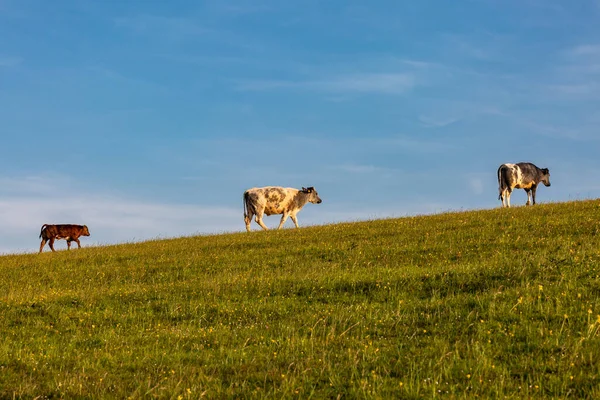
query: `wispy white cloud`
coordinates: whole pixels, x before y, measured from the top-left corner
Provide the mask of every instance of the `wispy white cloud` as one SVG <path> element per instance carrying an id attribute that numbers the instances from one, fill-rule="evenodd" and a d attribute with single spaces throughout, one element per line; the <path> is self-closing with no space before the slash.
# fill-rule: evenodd
<path id="1" fill-rule="evenodd" d="M 459 117 L 437 118 L 433 116 L 419 115 L 418 120 L 426 127 L 435 127 L 433 128 L 444 127 L 450 125 L 461 120 L 461 118 Z"/>
<path id="2" fill-rule="evenodd" d="M 480 178 L 472 178 L 469 180 L 469 184 L 473 192 L 478 195 L 482 194 L 483 192 L 484 187 L 483 182 Z"/>
<path id="3" fill-rule="evenodd" d="M 114 26 L 121 29 L 130 31 L 138 35 L 142 35 L 150 37 L 157 43 L 165 41 L 168 47 L 172 42 L 177 42 L 200 39 L 233 47 L 240 49 L 253 50 L 262 50 L 265 44 L 253 40 L 247 35 L 241 35 L 229 30 L 224 29 L 219 26 L 212 25 L 204 19 L 193 15 L 182 17 L 171 17 L 143 14 L 131 16 L 113 18 Z"/>
<path id="4" fill-rule="evenodd" d="M 479 196 L 485 193 L 493 193 L 492 186 L 495 186 L 495 181 L 493 178 L 493 171 L 490 173 L 467 173 L 462 180 L 467 183 L 468 188 L 472 194 Z"/>
<path id="5" fill-rule="evenodd" d="M 566 49 L 561 53 L 562 57 L 558 66 L 557 67 L 560 73 L 564 75 L 566 74 L 566 79 L 587 78 L 581 76 L 590 74 L 597 75 L 600 71 L 600 44 L 579 44 Z"/>
<path id="6" fill-rule="evenodd" d="M 548 91 L 557 94 L 563 98 L 567 96 L 573 98 L 580 99 L 583 97 L 593 97 L 600 94 L 600 82 L 586 82 L 588 83 L 560 84 L 552 84 L 547 86 Z"/>
<path id="7" fill-rule="evenodd" d="M 156 238 L 176 237 L 200 233 L 214 233 L 238 230 L 243 227 L 241 211 L 220 207 L 173 204 L 159 204 L 150 202 L 134 201 L 118 198 L 106 198 L 90 195 L 86 196 L 50 199 L 21 197 L 0 200 L 0 222 L 3 226 L 0 230 L 0 241 L 6 248 L 6 243 L 14 243 L 13 251 L 30 251 L 38 248 L 36 243 L 40 228 L 43 223 L 75 223 L 88 225 L 91 235 L 88 243 L 105 244 L 146 240 Z"/>
<path id="8" fill-rule="evenodd" d="M 307 80 L 251 80 L 239 82 L 235 87 L 241 91 L 264 91 L 288 89 L 301 90 L 318 91 L 336 93 L 362 93 L 401 94 L 406 93 L 416 86 L 418 82 L 415 76 L 409 73 L 365 73 L 361 74 L 342 75 L 325 79 Z"/>
<path id="9" fill-rule="evenodd" d="M 0 55 L 0 67 L 13 67 L 21 64 L 23 60 L 21 57 L 2 55 Z"/>
<path id="10" fill-rule="evenodd" d="M 364 155 L 376 155 L 382 152 L 397 151 L 416 153 L 437 153 L 455 150 L 457 145 L 446 140 L 433 138 L 426 135 L 410 135 L 406 134 L 382 135 L 373 132 L 367 137 L 332 137 L 328 136 L 292 134 L 279 133 L 273 136 L 266 136 L 262 138 L 249 139 L 243 138 L 229 138 L 225 137 L 211 140 L 193 140 L 194 145 L 201 147 L 217 147 L 235 149 L 235 152 L 241 151 L 245 153 L 253 149 L 263 149 L 275 142 L 284 143 L 284 147 L 290 147 L 298 149 L 301 154 L 305 149 L 306 154 L 318 154 L 322 151 L 331 155 L 330 149 L 336 149 L 345 154 L 356 151 Z"/>
<path id="11" fill-rule="evenodd" d="M 568 54 L 575 56 L 600 57 L 600 44 L 580 44 L 582 45 L 577 45 L 572 48 L 568 50 Z"/>
<path id="12" fill-rule="evenodd" d="M 571 63 L 566 65 L 562 65 L 557 67 L 558 71 L 562 74 L 561 79 L 564 80 L 573 80 L 578 81 L 582 80 L 600 76 L 600 57 L 596 60 L 590 60 L 583 62 L 575 63 Z"/>
<path id="13" fill-rule="evenodd" d="M 418 69 L 444 68 L 444 66 L 440 64 L 435 62 L 419 60 L 411 59 L 400 59 L 400 62 L 411 67 Z"/>
<path id="14" fill-rule="evenodd" d="M 252 14 L 262 12 L 272 11 L 272 6 L 263 2 L 252 0 L 254 1 L 234 2 L 229 2 L 225 3 L 220 1 L 215 2 L 216 11 L 222 13 L 236 16 L 241 15 Z"/>
<path id="15" fill-rule="evenodd" d="M 134 87 L 146 89 L 157 90 L 165 92 L 170 90 L 167 86 L 138 78 L 125 75 L 113 69 L 98 65 L 86 67 L 87 71 L 103 79 L 123 85 L 128 85 Z"/>
<path id="16" fill-rule="evenodd" d="M 44 183 L 42 178 L 29 177 L 24 179 L 0 178 L 3 185 L 3 198 L 0 202 L 0 241 L 3 251 L 32 251 L 36 249 L 40 226 L 45 223 L 68 223 L 85 224 L 89 226 L 92 236 L 84 242 L 104 244 L 144 240 L 160 237 L 170 237 L 188 235 L 199 233 L 214 233 L 239 230 L 243 227 L 241 210 L 220 206 L 210 205 L 159 203 L 146 199 L 142 200 L 84 191 L 73 186 L 64 185 L 69 179 L 57 179 L 58 184 L 50 185 Z"/>
<path id="17" fill-rule="evenodd" d="M 123 198 L 89 194 L 76 197 L 70 196 L 50 198 L 38 197 L 15 197 L 6 199 L 0 202 L 2 210 L 0 217 L 4 228 L 29 230 L 45 223 L 85 223 L 96 229 L 98 240 L 111 242 L 115 240 L 140 239 L 198 232 L 211 232 L 227 229 L 227 224 L 213 225 L 215 215 L 225 219 L 240 213 L 226 208 L 180 204 L 171 205 Z"/>
<path id="18" fill-rule="evenodd" d="M 341 92 L 377 93 L 392 94 L 401 94 L 406 92 L 413 88 L 417 83 L 414 75 L 403 73 L 390 73 L 386 74 L 374 73 L 369 74 L 360 74 L 347 76 L 343 76 L 333 80 L 317 83 L 317 86 L 321 85 L 325 90 Z"/>
<path id="19" fill-rule="evenodd" d="M 210 31 L 198 23 L 190 19 L 181 17 L 170 17 L 151 15 L 138 15 L 136 16 L 115 18 L 114 22 L 117 27 L 129 29 L 139 34 L 167 35 L 171 38 L 176 37 L 203 35 Z"/>
<path id="20" fill-rule="evenodd" d="M 380 173 L 384 171 L 388 171 L 388 169 L 372 165 L 348 164 L 342 164 L 333 168 L 343 171 L 351 173 L 358 173 L 362 174 L 371 173 Z"/>
<path id="21" fill-rule="evenodd" d="M 543 86 L 543 91 L 546 96 L 552 96 L 558 99 L 573 100 L 579 100 L 600 99 L 600 44 L 579 44 L 571 47 L 561 52 L 559 61 L 555 67 L 555 72 L 550 82 Z"/>
<path id="22" fill-rule="evenodd" d="M 437 153 L 449 151 L 457 148 L 456 145 L 440 140 L 434 140 L 427 138 L 418 138 L 401 135 L 394 137 L 380 140 L 380 144 L 387 148 L 391 146 L 402 149 L 406 151 L 420 153 Z"/>
<path id="23" fill-rule="evenodd" d="M 532 133 L 538 135 L 561 139 L 567 139 L 577 141 L 581 141 L 598 140 L 594 137 L 590 137 L 587 132 L 584 131 L 581 126 L 567 126 L 563 124 L 554 124 L 539 122 L 537 118 L 530 116 L 520 116 L 514 115 L 512 120 L 526 127 Z"/>
<path id="24" fill-rule="evenodd" d="M 573 46 L 558 52 L 557 57 L 557 61 L 548 73 L 542 74 L 538 79 L 538 90 L 539 100 L 547 102 L 552 101 L 569 102 L 574 103 L 600 99 L 600 45 L 594 44 L 583 44 Z"/>
<path id="25" fill-rule="evenodd" d="M 62 187 L 67 187 L 69 184 L 69 180 L 61 176 L 52 175 L 36 176 L 24 176 L 18 179 L 4 177 L 0 177 L 0 195 L 6 196 L 17 193 L 20 194 L 24 193 L 33 195 L 38 194 L 46 194 L 51 192 L 56 186 L 58 181 Z"/>
<path id="26" fill-rule="evenodd" d="M 497 58 L 501 56 L 494 50 L 498 47 L 496 45 L 492 47 L 489 46 L 485 47 L 476 43 L 462 35 L 452 34 L 444 34 L 442 37 L 446 47 L 453 52 L 455 52 L 467 57 L 479 60 L 489 60 Z"/>

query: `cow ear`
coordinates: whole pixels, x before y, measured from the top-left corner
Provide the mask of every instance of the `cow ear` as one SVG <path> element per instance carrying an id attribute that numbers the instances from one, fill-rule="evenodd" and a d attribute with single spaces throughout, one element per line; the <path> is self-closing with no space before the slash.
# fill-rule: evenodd
<path id="1" fill-rule="evenodd" d="M 304 187 L 302 187 L 302 192 L 306 192 L 308 190 Z"/>

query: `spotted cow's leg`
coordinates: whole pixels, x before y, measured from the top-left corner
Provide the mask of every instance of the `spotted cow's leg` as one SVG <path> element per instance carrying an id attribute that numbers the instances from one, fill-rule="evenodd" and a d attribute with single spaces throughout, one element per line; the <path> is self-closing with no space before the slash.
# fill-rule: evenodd
<path id="1" fill-rule="evenodd" d="M 283 226 L 289 215 L 289 213 L 288 212 L 284 212 L 282 215 L 280 222 L 280 223 L 277 229 L 281 229 L 282 225 Z"/>
<path id="2" fill-rule="evenodd" d="M 531 190 L 532 194 L 532 204 L 535 205 L 536 203 L 536 192 L 537 186 L 534 185 Z"/>
<path id="3" fill-rule="evenodd" d="M 250 226 L 251 224 L 252 219 L 254 215 L 254 214 L 252 211 L 248 210 L 247 209 L 247 214 L 244 214 L 244 220 L 246 227 L 246 229 L 249 233 L 251 230 Z"/>
<path id="4" fill-rule="evenodd" d="M 255 219 L 255 220 L 264 230 L 268 230 L 267 226 L 263 223 L 262 219 L 264 214 L 261 212 L 257 212 Z"/>
<path id="5" fill-rule="evenodd" d="M 512 192 L 509 186 L 504 190 L 503 195 L 503 206 L 509 208 L 510 206 L 510 197 Z"/>
<path id="6" fill-rule="evenodd" d="M 296 214 L 291 214 L 290 217 L 294 223 L 296 228 L 300 228 L 299 227 Z"/>

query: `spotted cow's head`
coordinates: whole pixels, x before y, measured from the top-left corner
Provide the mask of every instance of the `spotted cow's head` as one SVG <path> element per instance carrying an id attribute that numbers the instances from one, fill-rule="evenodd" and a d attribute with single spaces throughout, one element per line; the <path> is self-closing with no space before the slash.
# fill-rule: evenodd
<path id="1" fill-rule="evenodd" d="M 542 168 L 541 170 L 542 174 L 541 181 L 544 185 L 548 187 L 551 186 L 550 180 L 550 176 L 549 169 L 547 168 Z"/>
<path id="2" fill-rule="evenodd" d="M 302 191 L 302 192 L 308 195 L 308 201 L 315 204 L 320 204 L 322 201 L 318 195 L 317 191 L 312 187 L 304 188 L 303 186 Z"/>

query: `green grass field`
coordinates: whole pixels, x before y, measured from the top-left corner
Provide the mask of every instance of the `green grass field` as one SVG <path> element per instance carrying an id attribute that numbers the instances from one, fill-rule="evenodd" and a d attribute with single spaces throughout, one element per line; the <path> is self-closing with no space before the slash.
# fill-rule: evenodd
<path id="1" fill-rule="evenodd" d="M 201 398 L 473 398 L 600 398 L 600 202 L 595 200 L 383 220 L 274 231 L 191 237 L 76 250 L 0 257 L 0 398 Z"/>

